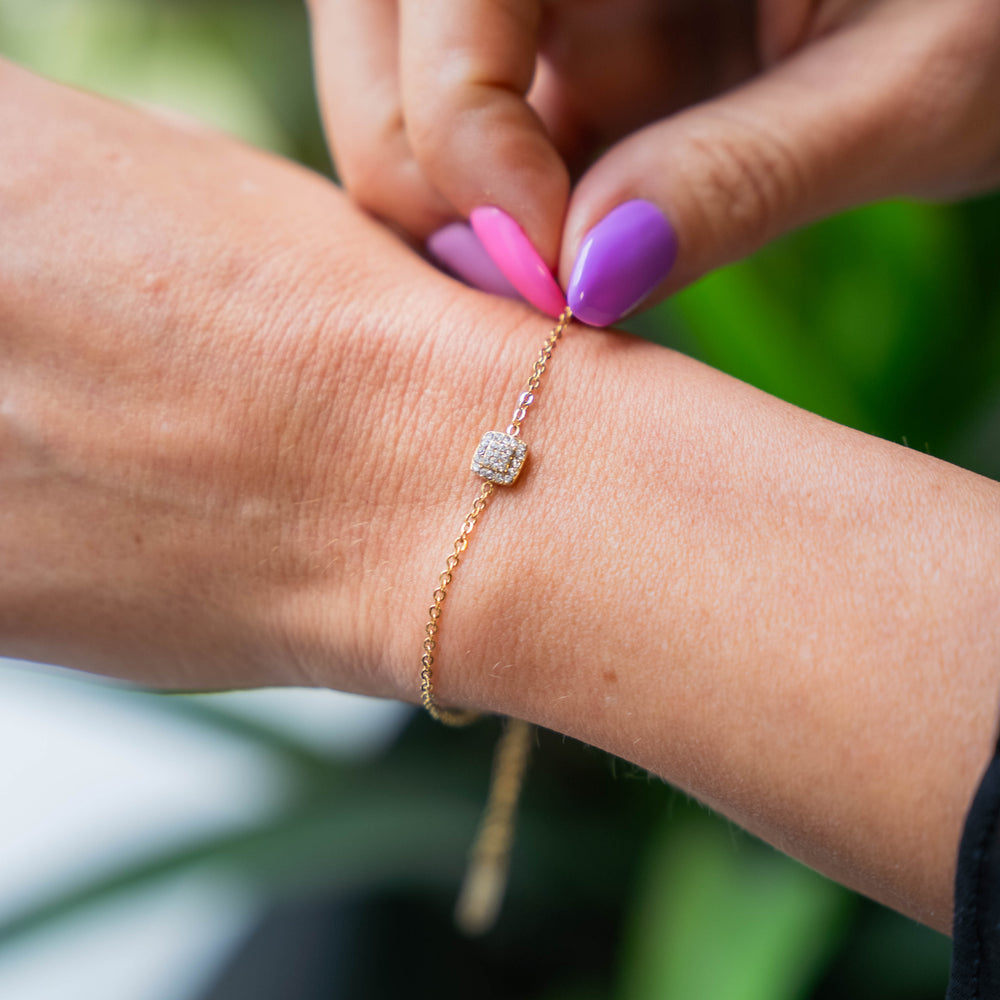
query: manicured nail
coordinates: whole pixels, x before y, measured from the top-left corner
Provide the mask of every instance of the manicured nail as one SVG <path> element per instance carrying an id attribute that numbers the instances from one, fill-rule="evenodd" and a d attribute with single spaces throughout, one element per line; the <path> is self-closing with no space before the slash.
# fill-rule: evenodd
<path id="1" fill-rule="evenodd" d="M 524 298 L 543 312 L 557 318 L 566 306 L 565 298 L 549 269 L 517 223 L 499 208 L 490 206 L 475 208 L 470 215 L 471 225 L 483 246 L 503 274 Z"/>
<path id="2" fill-rule="evenodd" d="M 467 283 L 489 293 L 520 299 L 520 295 L 497 267 L 470 226 L 462 222 L 455 222 L 441 228 L 428 237 L 425 246 L 429 254 L 446 270 Z"/>
<path id="3" fill-rule="evenodd" d="M 615 322 L 639 304 L 669 273 L 677 256 L 677 236 L 671 224 L 655 205 L 645 200 L 633 200 L 621 204 L 610 212 L 587 233 L 577 256 L 567 294 L 567 301 L 575 316 L 589 325 L 601 327 Z"/>

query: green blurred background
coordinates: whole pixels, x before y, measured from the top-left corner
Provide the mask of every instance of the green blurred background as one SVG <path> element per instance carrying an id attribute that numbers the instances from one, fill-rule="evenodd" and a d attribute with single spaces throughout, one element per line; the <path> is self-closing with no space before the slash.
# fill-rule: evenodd
<path id="1" fill-rule="evenodd" d="M 165 713 L 271 756 L 291 775 L 284 803 L 254 827 L 154 851 L 54 897 L 39 897 L 0 924 L 0 956 L 49 926 L 148 883 L 222 871 L 265 895 L 269 910 L 200 996 L 206 1000 L 339 997 L 540 998 L 547 1000 L 796 1000 L 924 1000 L 944 993 L 949 952 L 947 939 L 835 886 L 625 764 L 561 738 L 542 733 L 526 792 L 509 896 L 497 930 L 481 940 L 467 941 L 452 930 L 450 910 L 487 782 L 495 726 L 454 733 L 415 716 L 389 752 L 363 759 L 319 751 L 272 727 L 237 717 L 209 699 L 137 695 Z M 1000 198 L 947 207 L 893 203 L 856 211 L 785 239 L 751 260 L 718 273 L 633 323 L 633 328 L 824 416 L 1000 478 Z M 306 17 L 298 0 L 0 0 L 0 53 L 47 75 L 119 97 L 168 105 L 327 173 L 330 169 L 313 97 Z"/>

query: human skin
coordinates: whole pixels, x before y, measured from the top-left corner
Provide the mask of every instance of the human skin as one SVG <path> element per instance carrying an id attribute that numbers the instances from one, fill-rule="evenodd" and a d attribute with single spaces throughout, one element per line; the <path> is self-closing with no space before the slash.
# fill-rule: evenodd
<path id="1" fill-rule="evenodd" d="M 959 198 L 1000 184 L 1000 125 L 995 96 L 1000 89 L 1000 6 L 993 0 L 317 0 L 310 0 L 319 93 L 340 174 L 358 203 L 422 241 L 438 227 L 483 205 L 497 206 L 513 217 L 566 289 L 584 235 L 615 207 L 637 197 L 655 203 L 675 227 L 680 248 L 675 267 L 647 298 L 647 305 L 720 265 L 744 256 L 783 232 L 848 207 L 891 196 Z"/>
<path id="2" fill-rule="evenodd" d="M 288 684 L 323 686 L 415 702 L 421 641 L 433 584 L 477 489 L 467 465 L 482 431 L 504 425 L 548 325 L 525 306 L 465 289 L 430 268 L 320 176 L 212 134 L 159 120 L 0 66 L 0 583 L 0 653 L 102 672 L 165 688 L 207 689 Z M 498 493 L 477 526 L 445 604 L 435 678 L 442 703 L 517 716 L 604 748 L 663 777 L 828 875 L 945 931 L 949 923 L 955 853 L 966 808 L 991 751 L 1000 686 L 1000 485 L 953 466 L 819 419 L 680 355 L 619 333 L 571 328 L 557 349 L 524 429 L 530 462 L 516 485 Z"/>

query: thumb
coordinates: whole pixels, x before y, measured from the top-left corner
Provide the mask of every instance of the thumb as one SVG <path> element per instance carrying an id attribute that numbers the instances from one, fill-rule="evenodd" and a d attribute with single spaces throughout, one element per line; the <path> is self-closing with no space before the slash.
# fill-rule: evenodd
<path id="1" fill-rule="evenodd" d="M 969 151 L 965 133 L 983 131 L 969 128 L 967 64 L 974 24 L 954 14 L 962 4 L 891 4 L 817 42 L 740 88 L 642 129 L 608 151 L 581 179 L 568 208 L 560 270 L 570 307 L 579 318 L 594 325 L 612 324 L 642 301 L 651 303 L 713 269 L 746 255 L 785 231 L 850 206 L 891 195 L 931 192 Z M 973 77 L 982 81 L 982 66 Z"/>

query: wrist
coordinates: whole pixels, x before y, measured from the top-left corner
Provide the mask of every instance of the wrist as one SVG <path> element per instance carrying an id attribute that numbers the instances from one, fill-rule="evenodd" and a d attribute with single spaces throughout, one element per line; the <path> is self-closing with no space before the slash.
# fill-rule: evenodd
<path id="1" fill-rule="evenodd" d="M 350 447 L 327 469 L 328 493 L 341 492 L 345 503 L 329 508 L 332 519 L 350 519 L 355 531 L 340 572 L 327 583 L 340 591 L 344 609 L 342 635 L 362 676 L 381 678 L 376 693 L 413 701 L 419 697 L 421 636 L 438 574 L 482 481 L 469 472 L 470 460 L 485 430 L 504 427 L 548 328 L 544 320 L 520 306 L 463 289 L 418 263 L 413 283 L 398 282 L 392 312 L 407 319 L 396 323 L 378 320 L 363 339 L 363 366 L 370 373 L 362 397 L 345 418 L 359 429 L 344 436 Z M 322 666 L 323 647 L 329 636 L 329 593 L 324 584 L 314 594 L 315 649 L 323 683 L 331 683 L 329 669 Z M 443 650 L 442 697 L 455 698 L 465 669 L 460 655 Z M 474 615 L 483 605 L 483 597 L 466 594 L 448 601 L 457 607 L 467 603 Z M 324 530 L 335 537 L 339 533 L 329 525 Z M 332 356 L 319 364 L 338 364 Z"/>
<path id="2" fill-rule="evenodd" d="M 1000 594 L 992 567 L 1000 556 L 995 532 L 1000 486 L 933 459 L 826 422 L 672 353 L 621 337 L 571 328 L 552 363 L 544 397 L 524 434 L 533 454 L 518 485 L 500 493 L 478 526 L 455 582 L 441 633 L 439 682 L 442 702 L 518 716 L 604 747 L 669 779 L 785 849 L 838 879 L 937 926 L 947 926 L 954 853 L 964 811 L 992 742 L 998 696 Z M 468 496 L 450 517 L 422 592 L 428 592 L 475 484 L 469 483 Z M 411 629 L 414 686 L 424 599 Z"/>

